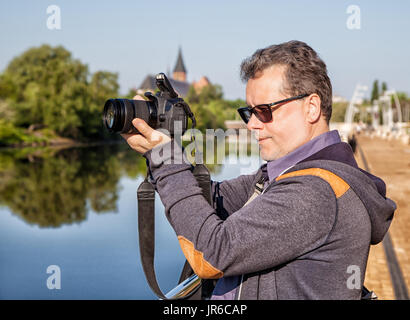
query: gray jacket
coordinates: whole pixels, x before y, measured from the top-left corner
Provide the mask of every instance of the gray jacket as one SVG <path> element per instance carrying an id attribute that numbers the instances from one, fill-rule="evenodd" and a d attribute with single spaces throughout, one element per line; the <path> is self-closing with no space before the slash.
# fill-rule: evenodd
<path id="1" fill-rule="evenodd" d="M 192 173 L 190 164 L 165 164 L 169 158 L 156 162 L 151 158 L 151 152 L 146 153 L 152 177 L 165 208 L 167 217 L 175 231 L 184 254 L 197 275 L 203 278 L 217 278 L 243 275 L 238 292 L 239 299 L 360 299 L 370 245 L 381 241 L 388 229 L 396 207 L 393 201 L 385 198 L 385 186 L 381 180 L 343 161 L 334 161 L 354 156 L 338 154 L 336 145 L 329 154 L 324 153 L 319 157 L 307 159 L 288 170 L 269 185 L 264 192 L 247 205 L 242 207 L 253 193 L 255 184 L 261 175 L 261 169 L 253 175 L 246 175 L 214 185 L 213 192 L 218 192 L 213 206 L 208 205 Z M 216 213 L 222 211 L 226 213 L 225 219 Z"/>

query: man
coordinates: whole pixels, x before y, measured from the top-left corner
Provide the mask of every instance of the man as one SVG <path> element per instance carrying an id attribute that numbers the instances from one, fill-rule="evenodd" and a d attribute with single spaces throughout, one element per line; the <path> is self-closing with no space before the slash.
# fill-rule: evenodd
<path id="1" fill-rule="evenodd" d="M 183 252 L 197 275 L 202 278 L 219 279 L 211 299 L 360 299 L 370 244 L 381 242 L 391 222 L 395 208 L 394 202 L 385 198 L 385 185 L 383 181 L 358 168 L 349 145 L 341 141 L 337 131 L 329 131 L 332 91 L 325 64 L 313 49 L 303 42 L 291 41 L 258 50 L 241 64 L 242 79 L 247 81 L 246 92 L 247 107 L 238 109 L 249 130 L 255 131 L 260 147 L 260 156 L 268 162 L 252 175 L 245 175 L 219 183 L 213 182 L 214 205 L 210 206 L 205 200 L 188 164 L 163 164 L 182 151 L 170 138 L 149 127 L 139 118 L 132 122 L 142 135 L 123 135 L 129 145 L 147 158 L 154 183 L 164 205 L 167 217 L 177 235 Z M 174 151 L 170 159 L 155 160 L 150 150 L 154 147 L 156 151 L 171 145 Z M 263 189 L 260 195 L 253 193 L 259 182 Z M 221 218 L 220 212 L 226 213 L 228 217 Z"/>

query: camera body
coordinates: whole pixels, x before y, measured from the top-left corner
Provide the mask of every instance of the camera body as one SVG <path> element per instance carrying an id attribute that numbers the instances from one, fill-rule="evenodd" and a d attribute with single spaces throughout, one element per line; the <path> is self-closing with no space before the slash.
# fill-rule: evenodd
<path id="1" fill-rule="evenodd" d="M 155 95 L 150 92 L 145 92 L 145 96 L 148 100 L 111 99 L 107 100 L 104 106 L 103 117 L 104 124 L 108 131 L 115 133 L 138 133 L 138 131 L 132 124 L 133 118 L 141 118 L 150 126 L 155 129 L 162 129 L 163 132 L 172 136 L 177 133 L 184 134 L 188 127 L 188 117 L 194 122 L 194 117 L 187 103 L 181 98 L 179 98 L 168 79 L 164 73 L 160 73 L 156 75 L 156 84 L 159 90 Z"/>

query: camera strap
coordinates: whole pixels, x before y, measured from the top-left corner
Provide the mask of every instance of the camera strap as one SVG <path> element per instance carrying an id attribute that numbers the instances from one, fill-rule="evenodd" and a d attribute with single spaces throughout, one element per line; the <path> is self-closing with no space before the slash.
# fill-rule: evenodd
<path id="1" fill-rule="evenodd" d="M 155 251 L 155 189 L 146 177 L 140 185 L 137 192 L 138 202 L 138 225 L 139 241 L 140 257 L 144 273 L 145 273 L 146 279 L 152 291 L 161 299 L 166 300 L 168 299 L 159 287 L 156 276 L 154 263 Z M 179 283 L 189 277 L 193 272 L 190 266 L 186 261 L 181 275 Z M 189 295 L 183 298 L 187 299 L 195 293 L 195 290 Z"/>
<path id="2" fill-rule="evenodd" d="M 161 299 L 167 299 L 159 287 L 156 277 L 154 269 L 155 238 L 155 190 L 151 183 L 149 183 L 146 177 L 140 185 L 137 192 L 138 204 L 138 223 L 139 241 L 140 257 L 145 275 L 148 283 L 152 291 Z"/>
<path id="3" fill-rule="evenodd" d="M 138 225 L 139 241 L 140 257 L 143 269 L 148 283 L 151 289 L 160 299 L 169 300 L 159 287 L 156 276 L 154 264 L 155 250 L 155 190 L 153 186 L 148 180 L 148 175 L 140 185 L 137 191 L 138 207 Z M 193 174 L 202 190 L 205 199 L 209 202 L 211 198 L 210 179 L 209 172 L 205 165 L 201 164 L 197 164 L 193 170 Z M 202 280 L 200 285 L 184 296 L 176 299 L 191 299 L 200 300 L 203 294 L 209 294 L 210 289 L 210 283 L 205 283 L 205 288 L 206 292 L 202 292 L 201 285 L 207 280 Z M 186 260 L 178 282 L 181 283 L 189 277 L 194 274 L 193 270 Z"/>

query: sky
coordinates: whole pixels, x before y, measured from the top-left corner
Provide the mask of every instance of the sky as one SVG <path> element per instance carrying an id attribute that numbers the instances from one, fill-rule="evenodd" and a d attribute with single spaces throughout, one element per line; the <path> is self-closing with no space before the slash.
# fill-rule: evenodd
<path id="1" fill-rule="evenodd" d="M 326 63 L 335 94 L 350 99 L 357 83 L 367 85 L 369 89 L 366 95 L 370 95 L 372 83 L 375 79 L 386 82 L 389 88 L 410 93 L 410 44 L 408 40 L 410 28 L 410 1 L 396 0 L 387 1 L 365 0 L 296 0 L 280 1 L 276 0 L 228 1 L 221 0 L 191 1 L 97 0 L 0 0 L 0 72 L 4 70 L 12 59 L 31 47 L 49 44 L 53 46 L 62 45 L 72 53 L 73 57 L 87 64 L 91 72 L 105 70 L 119 73 L 120 93 L 127 93 L 131 87 L 138 87 L 147 75 L 172 70 L 176 62 L 179 47 L 181 47 L 189 82 L 196 81 L 202 76 L 207 76 L 212 83 L 221 84 L 226 99 L 245 99 L 245 84 L 240 81 L 239 68 L 241 61 L 254 53 L 257 49 L 291 40 L 304 41 L 314 49 Z M 60 9 L 61 29 L 49 29 L 46 25 L 53 13 L 46 13 L 49 5 L 56 5 Z M 361 11 L 347 11 L 352 4 Z"/>

